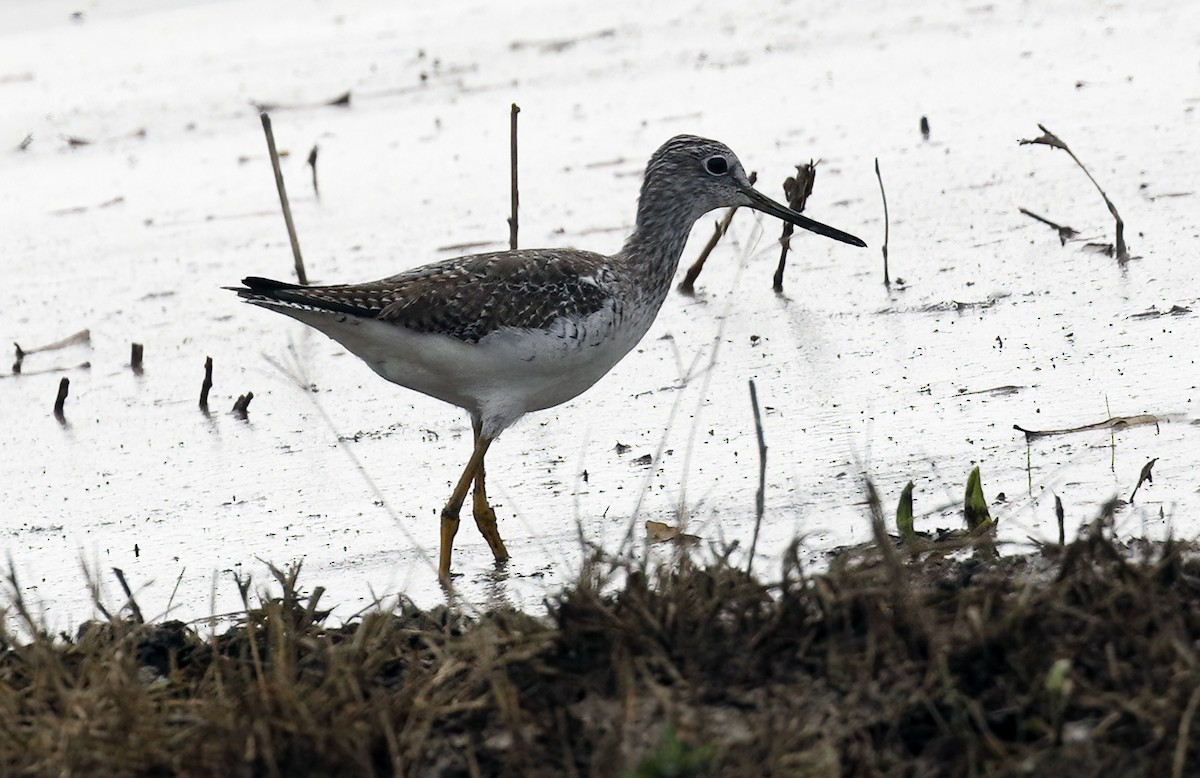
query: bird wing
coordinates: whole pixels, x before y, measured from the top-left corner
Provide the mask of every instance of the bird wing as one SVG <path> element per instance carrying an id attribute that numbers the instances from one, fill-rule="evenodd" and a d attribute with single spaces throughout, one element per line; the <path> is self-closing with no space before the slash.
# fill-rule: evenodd
<path id="1" fill-rule="evenodd" d="M 500 252 L 467 256 L 423 266 L 369 283 L 308 287 L 253 277 L 244 279 L 245 288 L 235 290 L 250 302 L 287 304 L 389 322 L 416 332 L 436 332 L 473 344 L 492 332 L 505 328 L 531 329 L 547 327 L 559 317 L 584 317 L 614 303 L 609 288 L 614 273 L 607 256 L 565 248 Z"/>

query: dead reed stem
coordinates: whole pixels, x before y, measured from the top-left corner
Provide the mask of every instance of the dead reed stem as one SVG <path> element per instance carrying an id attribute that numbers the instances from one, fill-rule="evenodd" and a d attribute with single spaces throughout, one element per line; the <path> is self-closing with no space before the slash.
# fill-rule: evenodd
<path id="1" fill-rule="evenodd" d="M 268 113 L 262 112 L 260 116 L 266 137 L 269 154 L 273 168 L 277 189 L 280 199 L 294 259 L 296 275 L 300 284 L 307 285 L 307 278 L 282 174 L 270 118 Z"/>
<path id="2" fill-rule="evenodd" d="M 205 373 L 202 385 L 199 402 L 199 406 L 201 410 L 207 413 L 209 408 L 208 403 L 208 396 L 213 384 L 212 381 L 213 361 L 210 356 L 205 359 Z"/>
<path id="3" fill-rule="evenodd" d="M 243 418 L 248 417 L 248 408 L 254 397 L 253 392 L 247 392 L 237 398 L 232 409 L 233 413 Z"/>
<path id="4" fill-rule="evenodd" d="M 1058 532 L 1058 545 L 1061 547 L 1065 546 L 1065 513 L 1060 496 L 1055 495 L 1055 510 Z"/>
<path id="5" fill-rule="evenodd" d="M 513 102 L 510 109 L 510 180 L 511 190 L 510 197 L 509 238 L 510 250 L 516 250 L 518 246 L 518 220 L 519 200 L 518 177 L 518 116 L 520 109 L 518 105 Z"/>
<path id="6" fill-rule="evenodd" d="M 886 195 L 881 175 L 878 158 L 875 158 L 874 166 L 879 184 L 884 213 L 885 235 L 882 247 L 882 251 L 884 274 L 884 285 L 890 288 L 889 261 L 888 252 L 890 225 Z"/>
<path id="7" fill-rule="evenodd" d="M 314 195 L 319 201 L 320 197 L 317 172 L 318 145 L 314 145 L 307 159 L 307 163 L 311 169 L 312 184 L 314 189 Z"/>
<path id="8" fill-rule="evenodd" d="M 756 517 L 747 566 L 747 575 L 751 575 L 753 562 L 761 526 L 765 510 L 765 480 L 767 456 L 767 450 L 755 384 L 752 378 L 749 382 L 749 388 L 757 439 L 759 456 L 759 483 L 755 503 Z"/>
<path id="9" fill-rule="evenodd" d="M 55 403 L 53 411 L 55 416 L 61 423 L 65 422 L 64 409 L 64 405 L 69 392 L 69 378 L 63 377 L 60 381 Z"/>

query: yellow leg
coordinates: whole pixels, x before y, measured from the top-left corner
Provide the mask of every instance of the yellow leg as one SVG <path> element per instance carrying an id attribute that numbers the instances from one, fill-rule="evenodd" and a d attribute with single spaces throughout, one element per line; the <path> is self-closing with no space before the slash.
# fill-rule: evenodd
<path id="1" fill-rule="evenodd" d="M 485 454 L 491 442 L 489 438 L 478 436 L 475 442 L 474 450 L 450 498 L 441 513 L 441 541 L 438 574 L 443 584 L 449 584 L 451 556 L 454 538 L 459 526 L 459 514 L 467 492 L 477 472 L 481 472 Z"/>
<path id="2" fill-rule="evenodd" d="M 497 563 L 503 563 L 510 557 L 498 531 L 496 515 L 487 500 L 485 484 L 485 467 L 482 459 L 474 478 L 473 501 L 473 513 L 478 528 L 490 547 Z M 477 447 L 481 436 L 480 422 L 473 422 L 476 445 Z"/>

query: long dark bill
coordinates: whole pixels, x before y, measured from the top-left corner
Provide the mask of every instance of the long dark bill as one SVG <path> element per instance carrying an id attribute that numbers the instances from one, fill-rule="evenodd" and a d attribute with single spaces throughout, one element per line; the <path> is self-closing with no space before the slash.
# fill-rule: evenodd
<path id="1" fill-rule="evenodd" d="M 772 200 L 751 187 L 741 187 L 742 192 L 750 199 L 752 207 L 802 228 L 827 237 L 852 245 L 860 247 L 866 247 L 865 242 L 855 236 L 804 216 Z"/>

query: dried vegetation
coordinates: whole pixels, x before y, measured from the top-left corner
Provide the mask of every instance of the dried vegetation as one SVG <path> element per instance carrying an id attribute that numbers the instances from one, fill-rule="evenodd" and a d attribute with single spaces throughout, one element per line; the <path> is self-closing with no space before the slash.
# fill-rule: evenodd
<path id="1" fill-rule="evenodd" d="M 447 608 L 377 610 L 334 628 L 318 605 L 321 590 L 302 595 L 295 570 L 276 573 L 278 593 L 249 606 L 235 625 L 208 637 L 179 621 L 145 625 L 130 617 L 89 623 L 75 636 L 7 636 L 0 657 L 0 773 L 7 775 L 975 775 L 1195 774 L 1200 768 L 1194 713 L 1200 698 L 1200 565 L 1181 543 L 1123 548 L 1096 525 L 1072 545 L 996 559 L 929 548 L 900 554 L 869 549 L 838 557 L 823 574 L 807 575 L 793 555 L 777 583 L 766 585 L 720 559 L 704 567 L 689 563 L 652 573 L 624 568 L 616 585 L 599 562 L 550 604 L 543 619 L 504 609 L 469 618 Z M 34 625 L 17 598 L 9 615 Z"/>

